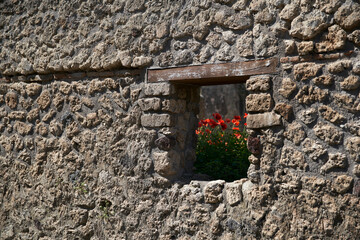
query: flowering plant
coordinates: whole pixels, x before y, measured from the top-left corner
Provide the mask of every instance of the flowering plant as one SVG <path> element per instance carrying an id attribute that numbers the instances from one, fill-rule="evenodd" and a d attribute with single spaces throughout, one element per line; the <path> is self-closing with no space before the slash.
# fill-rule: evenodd
<path id="1" fill-rule="evenodd" d="M 221 114 L 215 113 L 213 115 L 214 119 L 209 119 L 201 120 L 197 129 L 196 132 L 198 139 L 196 150 L 196 160 L 194 164 L 195 171 L 199 173 L 203 173 L 208 175 L 215 179 L 222 179 L 228 181 L 233 181 L 247 176 L 247 171 L 249 164 L 248 158 L 251 154 L 247 148 L 246 144 L 247 138 L 247 132 L 239 127 L 241 119 L 241 116 L 234 116 L 233 120 L 227 119 L 223 120 Z M 246 112 L 244 118 L 247 118 Z"/>

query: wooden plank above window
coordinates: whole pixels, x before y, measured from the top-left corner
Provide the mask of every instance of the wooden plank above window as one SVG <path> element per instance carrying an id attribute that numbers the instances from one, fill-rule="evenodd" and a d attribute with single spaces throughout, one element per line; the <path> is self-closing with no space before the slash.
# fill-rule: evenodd
<path id="1" fill-rule="evenodd" d="M 161 69 L 148 69 L 147 74 L 147 78 L 149 83 L 168 81 L 172 83 L 203 85 L 227 84 L 244 82 L 251 76 L 255 75 L 276 73 L 276 68 L 278 64 L 278 58 L 270 58 L 272 59 L 259 60 L 243 62 L 213 64 L 211 64 L 192 66 Z"/>

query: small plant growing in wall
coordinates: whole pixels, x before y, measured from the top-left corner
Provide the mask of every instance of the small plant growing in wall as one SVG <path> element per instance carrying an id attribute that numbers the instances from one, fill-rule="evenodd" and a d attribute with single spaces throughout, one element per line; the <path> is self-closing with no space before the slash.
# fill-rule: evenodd
<path id="1" fill-rule="evenodd" d="M 86 184 L 83 182 L 79 183 L 78 183 L 76 187 L 75 185 L 75 190 L 82 194 L 86 194 L 88 193 L 88 189 L 87 184 Z"/>
<path id="2" fill-rule="evenodd" d="M 111 202 L 105 199 L 100 202 L 100 207 L 99 205 L 101 212 L 101 216 L 99 216 L 105 220 L 107 220 L 110 216 L 110 211 L 109 209 L 111 205 Z"/>
<path id="3" fill-rule="evenodd" d="M 194 164 L 195 172 L 206 174 L 215 179 L 222 179 L 226 181 L 233 181 L 247 176 L 247 170 L 250 164 L 248 158 L 251 154 L 247 147 L 247 134 L 245 130 L 240 127 L 241 116 L 234 116 L 233 120 L 227 119 L 223 120 L 221 115 L 217 113 L 213 114 L 214 119 L 209 119 L 201 120 L 196 131 L 198 138 L 196 150 L 196 160 Z M 246 118 L 247 114 L 243 117 Z"/>

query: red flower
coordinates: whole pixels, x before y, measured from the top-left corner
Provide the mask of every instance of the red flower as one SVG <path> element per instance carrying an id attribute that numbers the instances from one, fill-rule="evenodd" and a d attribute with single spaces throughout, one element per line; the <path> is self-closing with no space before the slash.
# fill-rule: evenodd
<path id="1" fill-rule="evenodd" d="M 244 123 L 245 126 L 247 126 L 247 123 Z"/>
<path id="2" fill-rule="evenodd" d="M 198 126 L 200 129 L 203 125 L 202 121 L 201 120 L 198 124 Z"/>
<path id="3" fill-rule="evenodd" d="M 221 120 L 222 118 L 220 114 L 218 113 L 214 113 L 213 116 L 216 120 Z"/>
<path id="4" fill-rule="evenodd" d="M 219 124 L 221 125 L 222 130 L 225 130 L 227 127 L 228 126 L 224 123 Z"/>
<path id="5" fill-rule="evenodd" d="M 239 139 L 241 136 L 241 134 L 237 133 L 234 135 Z"/>
<path id="6" fill-rule="evenodd" d="M 249 114 L 245 113 L 244 117 L 245 119 L 248 115 Z"/>
<path id="7" fill-rule="evenodd" d="M 211 119 L 210 118 L 209 124 L 211 128 L 215 128 L 218 124 L 215 120 Z"/>
<path id="8" fill-rule="evenodd" d="M 233 130 L 235 130 L 239 131 L 240 129 L 237 127 L 233 127 Z"/>
<path id="9" fill-rule="evenodd" d="M 241 120 L 241 117 L 239 116 L 234 116 L 234 119 L 239 120 Z"/>
<path id="10" fill-rule="evenodd" d="M 208 129 L 204 130 L 209 134 L 212 132 Z"/>
<path id="11" fill-rule="evenodd" d="M 232 121 L 228 118 L 226 118 L 225 122 L 228 123 L 230 123 Z"/>

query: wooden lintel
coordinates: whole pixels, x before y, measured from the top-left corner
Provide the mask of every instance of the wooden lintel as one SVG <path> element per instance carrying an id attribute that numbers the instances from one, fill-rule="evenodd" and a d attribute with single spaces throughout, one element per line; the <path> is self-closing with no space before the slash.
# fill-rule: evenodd
<path id="1" fill-rule="evenodd" d="M 148 69 L 147 76 L 150 83 L 168 81 L 174 83 L 192 84 L 203 85 L 226 84 L 244 82 L 252 75 L 269 74 L 275 73 L 278 62 L 278 58 L 271 58 L 271 59 L 232 63 L 210 64 L 194 66 L 179 67 L 164 69 Z"/>

